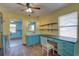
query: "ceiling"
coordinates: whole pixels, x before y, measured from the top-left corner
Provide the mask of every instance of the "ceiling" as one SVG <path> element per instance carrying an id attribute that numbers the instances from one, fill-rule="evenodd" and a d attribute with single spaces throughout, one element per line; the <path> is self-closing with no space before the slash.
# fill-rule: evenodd
<path id="1" fill-rule="evenodd" d="M 68 3 L 36 3 L 34 4 L 33 2 L 33 6 L 38 6 L 42 9 L 38 10 L 34 10 L 36 11 L 31 15 L 33 16 L 44 15 L 54 11 L 60 8 L 62 8 L 68 5 Z M 25 7 L 15 3 L 0 3 L 0 6 L 4 7 L 5 9 L 11 12 L 21 14 L 27 15 L 27 13 L 23 11 L 20 10 L 25 8 Z M 23 4 L 25 4 L 24 2 Z"/>

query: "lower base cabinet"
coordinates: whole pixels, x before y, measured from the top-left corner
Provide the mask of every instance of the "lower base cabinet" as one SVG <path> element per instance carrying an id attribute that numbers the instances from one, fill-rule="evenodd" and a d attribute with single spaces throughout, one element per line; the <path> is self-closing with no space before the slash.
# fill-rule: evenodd
<path id="1" fill-rule="evenodd" d="M 66 41 L 60 40 L 58 44 L 58 54 L 62 56 L 75 56 L 76 54 L 76 44 L 75 43 Z"/>
<path id="2" fill-rule="evenodd" d="M 77 52 L 76 48 L 77 50 L 76 46 L 77 47 L 76 43 L 67 41 L 62 40 L 54 38 L 49 38 L 47 39 L 53 42 L 56 42 L 57 44 L 57 50 L 59 55 L 64 56 L 76 56 L 77 54 L 76 50 Z"/>
<path id="3" fill-rule="evenodd" d="M 38 35 L 33 35 L 31 36 L 26 36 L 26 46 L 31 46 L 37 44 L 41 43 L 40 42 L 40 36 Z"/>

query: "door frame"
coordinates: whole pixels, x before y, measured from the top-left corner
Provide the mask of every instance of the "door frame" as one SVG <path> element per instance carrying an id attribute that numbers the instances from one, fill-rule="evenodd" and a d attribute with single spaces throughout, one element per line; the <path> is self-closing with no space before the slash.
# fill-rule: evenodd
<path id="1" fill-rule="evenodd" d="M 9 49 L 10 47 L 10 41 L 11 43 L 10 38 L 10 21 L 12 20 L 9 20 L 9 41 L 8 39 Z M 19 20 L 15 20 L 13 21 L 17 21 L 21 20 L 22 23 L 22 18 L 17 19 Z M 22 38 L 21 41 L 22 43 Z M 21 23 L 21 25 L 22 25 L 22 24 Z M 21 26 L 21 28 L 22 28 L 22 27 Z M 22 36 L 22 35 L 21 34 L 21 36 Z"/>

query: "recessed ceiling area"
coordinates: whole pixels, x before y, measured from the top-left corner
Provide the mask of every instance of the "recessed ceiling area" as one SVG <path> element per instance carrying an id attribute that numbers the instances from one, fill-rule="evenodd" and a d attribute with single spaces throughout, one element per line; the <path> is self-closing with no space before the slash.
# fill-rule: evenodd
<path id="1" fill-rule="evenodd" d="M 38 15 L 42 16 L 40 15 L 45 15 L 56 10 L 64 7 L 70 4 L 66 3 L 35 3 L 34 5 L 34 3 L 31 5 L 35 6 L 39 6 L 40 8 L 40 10 L 35 10 L 33 14 L 31 15 L 34 16 L 40 16 Z M 25 7 L 20 5 L 16 3 L 0 3 L 0 6 L 4 7 L 5 9 L 11 12 L 20 14 L 24 15 L 22 14 L 27 15 L 27 12 L 21 10 L 25 8 Z M 24 2 L 23 4 L 25 4 Z"/>

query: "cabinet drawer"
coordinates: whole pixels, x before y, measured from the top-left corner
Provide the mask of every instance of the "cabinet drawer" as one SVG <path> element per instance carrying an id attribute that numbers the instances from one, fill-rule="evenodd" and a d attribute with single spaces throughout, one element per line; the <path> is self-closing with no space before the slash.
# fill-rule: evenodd
<path id="1" fill-rule="evenodd" d="M 51 38 L 48 38 L 49 41 L 51 41 L 55 42 L 55 39 Z"/>
<path id="2" fill-rule="evenodd" d="M 41 37 L 41 44 L 43 45 L 47 45 L 47 37 Z"/>
<path id="3" fill-rule="evenodd" d="M 28 46 L 32 45 L 32 40 L 33 38 L 29 36 L 25 37 L 27 38 L 26 41 L 26 45 Z"/>
<path id="4" fill-rule="evenodd" d="M 63 48 L 71 50 L 73 49 L 73 51 L 76 45 L 72 43 L 68 42 L 65 42 L 61 45 L 63 45 Z"/>
<path id="5" fill-rule="evenodd" d="M 32 42 L 34 44 L 40 43 L 40 39 L 38 35 L 32 36 L 33 39 Z"/>
<path id="6" fill-rule="evenodd" d="M 58 39 L 54 39 L 56 43 L 62 43 L 64 41 L 62 41 Z M 60 42 L 60 41 L 61 41 L 62 42 Z"/>
<path id="7" fill-rule="evenodd" d="M 61 49 L 58 49 L 58 54 L 62 56 L 64 56 L 64 51 L 61 47 Z"/>
<path id="8" fill-rule="evenodd" d="M 59 49 L 58 54 L 62 56 L 74 56 L 74 51 L 71 51 L 63 49 Z"/>
<path id="9" fill-rule="evenodd" d="M 74 56 L 74 51 L 72 51 L 64 50 L 64 55 L 67 56 Z"/>
<path id="10" fill-rule="evenodd" d="M 59 55 L 68 56 L 73 56 L 77 53 L 75 51 L 76 49 L 76 44 L 75 44 L 71 42 L 63 41 L 59 41 L 58 46 L 58 51 Z"/>
<path id="11" fill-rule="evenodd" d="M 27 46 L 36 45 L 34 44 L 39 44 L 40 43 L 40 39 L 38 35 L 33 35 L 31 36 L 27 36 L 26 38 L 26 42 Z"/>
<path id="12" fill-rule="evenodd" d="M 70 42 L 64 41 L 63 44 L 69 45 L 73 45 L 75 44 Z"/>

